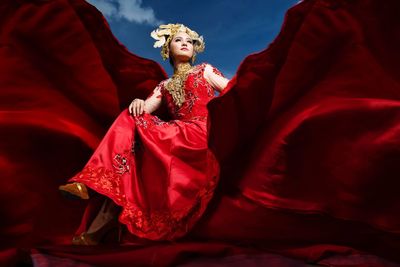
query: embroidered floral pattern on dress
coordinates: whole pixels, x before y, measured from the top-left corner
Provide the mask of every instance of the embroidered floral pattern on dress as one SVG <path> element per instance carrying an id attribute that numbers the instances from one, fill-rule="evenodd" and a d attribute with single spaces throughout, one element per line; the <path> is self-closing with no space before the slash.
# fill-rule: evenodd
<path id="1" fill-rule="evenodd" d="M 129 158 L 129 150 L 125 150 L 123 154 L 118 154 L 120 153 L 115 154 L 114 158 L 113 159 L 113 166 L 116 170 L 116 173 L 121 175 L 125 173 L 130 171 Z"/>
<path id="2" fill-rule="evenodd" d="M 73 181 L 81 182 L 90 186 L 91 187 L 95 188 L 95 190 L 108 196 L 112 196 L 113 199 L 118 203 L 125 203 L 125 196 L 121 190 L 121 175 L 116 173 L 112 170 L 102 167 L 97 167 L 95 168 L 87 165 L 84 169 L 71 179 Z"/>
<path id="3" fill-rule="evenodd" d="M 204 77 L 204 69 L 207 63 L 202 63 L 202 64 L 195 66 L 190 72 L 185 83 L 185 101 L 181 107 L 179 107 L 171 100 L 172 98 L 168 91 L 165 87 L 165 83 L 170 79 L 165 80 L 160 83 L 161 89 L 161 93 L 166 100 L 167 106 L 169 111 L 173 118 L 177 119 L 188 118 L 194 117 L 200 115 L 193 111 L 193 107 L 196 106 L 196 102 L 200 100 L 203 101 L 199 106 L 204 105 L 215 96 L 213 87 L 208 83 Z M 206 116 L 206 113 L 201 115 Z M 215 70 L 220 73 L 217 69 Z"/>
<path id="4" fill-rule="evenodd" d="M 193 92 L 192 91 L 188 91 L 187 90 L 186 95 L 185 105 L 182 105 L 182 107 L 175 106 L 174 109 L 175 116 L 179 119 L 184 117 L 186 113 L 187 114 L 190 114 L 195 103 L 199 98 L 199 96 Z"/>
<path id="5" fill-rule="evenodd" d="M 199 87 L 199 86 L 203 87 L 207 89 L 207 94 L 209 97 L 213 97 L 214 95 L 214 90 L 210 84 L 204 79 L 204 70 L 207 63 L 203 63 L 202 65 L 201 63 L 201 68 L 199 68 L 199 71 L 195 73 L 195 75 L 193 78 L 194 82 L 193 83 L 195 87 Z M 214 67 L 211 68 L 215 69 Z"/>
<path id="6" fill-rule="evenodd" d="M 151 97 L 156 93 L 159 93 L 161 90 L 161 84 L 159 83 L 152 92 L 148 95 L 146 99 L 147 99 Z M 156 97 L 158 98 L 162 98 L 162 95 L 161 94 Z"/>
<path id="7" fill-rule="evenodd" d="M 135 121 L 137 126 L 147 129 L 146 128 L 157 126 L 167 125 L 171 123 L 162 120 L 158 117 L 154 115 L 147 117 L 143 115 L 141 116 L 139 116 L 135 117 Z"/>
<path id="8" fill-rule="evenodd" d="M 153 125 L 159 126 L 164 125 L 169 123 L 162 120 L 158 117 L 156 116 L 152 116 L 151 119 L 152 125 Z"/>
<path id="9" fill-rule="evenodd" d="M 135 122 L 137 126 L 144 128 L 148 128 L 149 124 L 148 126 L 148 121 L 143 117 L 145 116 L 136 116 L 135 118 Z"/>
<path id="10" fill-rule="evenodd" d="M 222 71 L 221 73 L 218 69 L 213 66 L 212 65 L 212 70 L 214 73 L 223 77 L 225 77 L 222 73 Z"/>
<path id="11" fill-rule="evenodd" d="M 171 212 L 165 211 L 153 211 L 150 213 L 145 212 L 136 206 L 130 203 L 126 203 L 120 216 L 120 220 L 128 225 L 128 228 L 133 227 L 137 230 L 143 233 L 155 232 L 159 235 L 163 235 L 165 239 L 171 240 L 178 234 L 187 231 L 187 221 L 196 214 L 201 207 L 201 204 L 205 201 L 207 202 L 212 196 L 212 194 L 215 189 L 217 182 L 217 176 L 213 176 L 203 188 L 197 193 L 196 199 L 193 205 L 184 209 Z M 135 222 L 133 225 L 131 221 Z"/>
<path id="12" fill-rule="evenodd" d="M 189 114 L 191 112 L 193 107 L 195 103 L 199 98 L 199 96 L 193 92 L 192 91 L 188 91 L 187 93 L 187 97 L 186 101 L 187 101 L 188 110 Z"/>
<path id="13" fill-rule="evenodd" d="M 208 202 L 211 198 L 217 184 L 217 176 L 213 176 L 202 189 L 198 192 L 193 205 L 184 209 L 178 210 L 172 212 L 168 211 L 153 211 L 150 213 L 145 212 L 133 203 L 127 201 L 126 197 L 121 190 L 121 175 L 102 167 L 98 167 L 94 168 L 90 166 L 86 166 L 83 170 L 72 179 L 86 184 L 93 188 L 100 193 L 105 195 L 111 198 L 119 205 L 123 207 L 122 211 L 119 217 L 121 222 L 127 225 L 132 233 L 137 233 L 140 237 L 140 233 L 147 234 L 155 231 L 157 235 L 161 235 L 166 239 L 170 240 L 174 239 L 175 235 L 186 232 L 188 227 L 187 223 L 189 219 L 196 215 L 203 202 Z"/>

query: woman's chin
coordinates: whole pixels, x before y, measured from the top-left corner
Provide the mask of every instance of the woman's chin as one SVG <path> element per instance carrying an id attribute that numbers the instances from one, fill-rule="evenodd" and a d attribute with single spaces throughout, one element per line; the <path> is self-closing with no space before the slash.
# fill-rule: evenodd
<path id="1" fill-rule="evenodd" d="M 181 54 L 180 55 L 176 55 L 175 54 L 174 59 L 176 59 L 180 62 L 188 62 L 192 59 L 191 58 L 189 55 Z"/>

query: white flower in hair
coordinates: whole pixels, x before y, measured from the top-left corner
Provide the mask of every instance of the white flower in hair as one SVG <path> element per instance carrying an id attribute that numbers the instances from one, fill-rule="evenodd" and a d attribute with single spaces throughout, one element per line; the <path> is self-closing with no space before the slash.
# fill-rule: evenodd
<path id="1" fill-rule="evenodd" d="M 166 41 L 166 40 L 165 36 L 158 36 L 157 31 L 155 30 L 151 32 L 151 37 L 155 39 L 156 40 L 157 40 L 154 44 L 153 46 L 154 48 L 161 47 L 163 46 Z"/>
<path id="2" fill-rule="evenodd" d="M 156 29 L 158 30 L 153 30 L 151 33 L 151 37 L 157 40 L 154 44 L 153 46 L 154 48 L 161 47 L 165 44 L 166 40 L 166 35 L 168 35 L 168 30 L 162 30 Z"/>

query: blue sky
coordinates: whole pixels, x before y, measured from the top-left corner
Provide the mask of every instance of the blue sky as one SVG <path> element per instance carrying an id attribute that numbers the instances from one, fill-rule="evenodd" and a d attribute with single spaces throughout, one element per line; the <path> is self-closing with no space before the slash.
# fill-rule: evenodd
<path id="1" fill-rule="evenodd" d="M 229 78 L 233 76 L 241 62 L 247 55 L 264 50 L 280 31 L 286 9 L 296 4 L 299 0 L 217 0 L 213 1 L 207 0 L 196 1 L 184 0 L 150 0 L 146 1 L 136 0 L 86 0 L 98 8 L 105 16 L 115 36 L 122 43 L 134 54 L 157 61 L 162 65 L 169 75 L 173 72 L 168 61 L 163 61 L 160 55 L 160 48 L 152 48 L 155 40 L 150 37 L 150 32 L 156 28 L 161 23 L 182 23 L 194 30 L 204 37 L 206 48 L 204 52 L 198 55 L 196 63 L 207 62 L 215 66 Z"/>

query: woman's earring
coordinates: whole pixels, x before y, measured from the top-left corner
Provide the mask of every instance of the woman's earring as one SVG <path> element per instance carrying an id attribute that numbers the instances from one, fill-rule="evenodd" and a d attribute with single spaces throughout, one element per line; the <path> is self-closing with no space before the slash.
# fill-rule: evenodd
<path id="1" fill-rule="evenodd" d="M 161 57 L 162 55 L 163 60 L 165 60 L 169 58 L 169 51 L 170 53 L 168 45 L 164 45 L 162 48 L 161 53 Z"/>
<path id="2" fill-rule="evenodd" d="M 191 63 L 194 64 L 196 57 L 196 55 L 194 54 L 191 59 Z"/>

